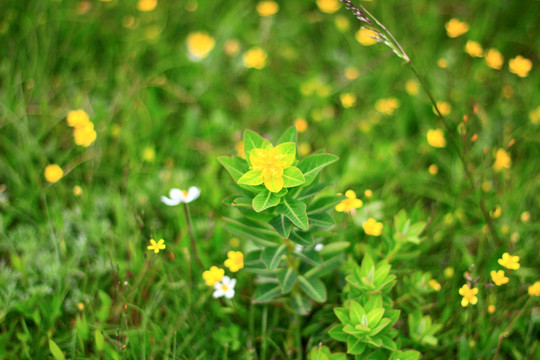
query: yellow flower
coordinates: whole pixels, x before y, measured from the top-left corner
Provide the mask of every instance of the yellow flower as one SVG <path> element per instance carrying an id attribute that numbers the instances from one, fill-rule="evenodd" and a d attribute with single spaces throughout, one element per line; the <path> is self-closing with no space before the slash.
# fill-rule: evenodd
<path id="1" fill-rule="evenodd" d="M 369 218 L 366 222 L 362 223 L 362 226 L 364 230 L 367 235 L 378 236 L 380 236 L 382 232 L 383 225 L 381 222 L 377 222 L 374 218 Z"/>
<path id="2" fill-rule="evenodd" d="M 212 286 L 223 279 L 225 272 L 224 270 L 219 268 L 215 266 L 213 266 L 208 270 L 203 272 L 202 276 L 208 286 Z"/>
<path id="3" fill-rule="evenodd" d="M 537 108 L 529 112 L 529 120 L 534 124 L 539 124 L 540 122 L 540 106 L 537 107 Z"/>
<path id="4" fill-rule="evenodd" d="M 532 296 L 540 297 L 540 281 L 536 281 L 534 284 L 528 287 L 528 293 L 531 297 Z"/>
<path id="5" fill-rule="evenodd" d="M 496 309 L 495 305 L 489 304 L 491 305 L 489 305 L 487 310 L 489 314 L 493 314 L 494 313 Z"/>
<path id="6" fill-rule="evenodd" d="M 511 166 L 511 159 L 507 152 L 506 151 L 502 149 L 498 149 L 496 153 L 494 165 L 493 163 L 493 169 L 497 172 L 499 172 L 504 169 L 509 169 Z"/>
<path id="7" fill-rule="evenodd" d="M 405 87 L 407 93 L 412 96 L 416 96 L 419 92 L 419 85 L 417 81 L 411 79 L 406 82 Z"/>
<path id="8" fill-rule="evenodd" d="M 531 216 L 530 212 L 526 211 L 525 211 L 521 213 L 520 218 L 521 222 L 524 223 L 528 223 L 530 221 L 531 217 Z"/>
<path id="9" fill-rule="evenodd" d="M 378 33 L 372 30 L 366 28 L 362 28 L 356 32 L 356 40 L 361 44 L 365 46 L 369 46 L 373 45 L 377 43 Z"/>
<path id="10" fill-rule="evenodd" d="M 438 166 L 434 164 L 431 164 L 428 168 L 428 172 L 432 175 L 436 175 L 438 172 Z"/>
<path id="11" fill-rule="evenodd" d="M 347 67 L 345 70 L 345 77 L 350 80 L 355 80 L 359 75 L 359 70 L 354 67 Z M 540 109 L 540 107 L 538 108 Z M 538 111 L 540 112 L 540 110 Z"/>
<path id="12" fill-rule="evenodd" d="M 154 10 L 157 6 L 157 0 L 140 0 L 137 5 L 138 10 L 144 12 L 148 12 Z"/>
<path id="13" fill-rule="evenodd" d="M 266 66 L 267 54 L 264 50 L 258 47 L 254 47 L 249 50 L 244 54 L 243 59 L 244 65 L 249 68 L 261 69 Z"/>
<path id="14" fill-rule="evenodd" d="M 518 56 L 514 58 L 509 60 L 509 70 L 513 73 L 520 77 L 527 77 L 529 72 L 532 68 L 532 63 L 530 59 L 525 58 L 521 56 Z"/>
<path id="15" fill-rule="evenodd" d="M 465 52 L 471 56 L 472 57 L 482 57 L 483 55 L 483 49 L 479 42 L 468 40 L 465 46 Z"/>
<path id="16" fill-rule="evenodd" d="M 359 199 L 356 198 L 356 194 L 353 190 L 349 190 L 345 192 L 346 199 L 342 200 L 337 206 L 336 204 L 335 210 L 339 212 L 343 212 L 354 213 L 355 209 L 359 208 L 363 206 L 363 202 Z"/>
<path id="17" fill-rule="evenodd" d="M 512 256 L 508 253 L 503 253 L 502 258 L 498 259 L 498 263 L 502 266 L 508 269 L 515 270 L 519 269 L 520 267 L 519 261 L 520 257 L 518 256 Z"/>
<path id="18" fill-rule="evenodd" d="M 154 147 L 148 146 L 143 149 L 142 157 L 144 161 L 149 162 L 153 162 L 155 159 L 156 155 Z"/>
<path id="19" fill-rule="evenodd" d="M 73 194 L 76 196 L 80 196 L 82 193 L 82 188 L 79 186 L 77 185 L 73 187 Z"/>
<path id="20" fill-rule="evenodd" d="M 461 36 L 469 30 L 469 25 L 466 23 L 454 18 L 451 18 L 445 25 L 446 30 L 449 37 L 454 38 Z"/>
<path id="21" fill-rule="evenodd" d="M 440 129 L 429 129 L 427 133 L 427 140 L 429 144 L 430 145 L 434 147 L 443 148 L 446 146 L 446 142 L 443 131 Z"/>
<path id="22" fill-rule="evenodd" d="M 400 105 L 399 101 L 395 98 L 391 97 L 392 98 L 381 99 L 376 102 L 375 105 L 376 110 L 382 114 L 391 115 L 395 112 L 396 109 L 398 109 Z"/>
<path id="23" fill-rule="evenodd" d="M 490 274 L 493 281 L 497 286 L 500 286 L 509 282 L 509 278 L 505 276 L 503 269 L 498 271 L 491 271 Z"/>
<path id="24" fill-rule="evenodd" d="M 430 281 L 429 279 L 428 285 L 433 289 L 438 292 L 439 290 L 440 292 L 441 287 L 440 283 L 436 280 L 435 279 L 431 279 Z"/>
<path id="25" fill-rule="evenodd" d="M 340 4 L 338 0 L 317 0 L 316 2 L 319 9 L 323 12 L 329 14 L 335 13 L 340 7 Z"/>
<path id="26" fill-rule="evenodd" d="M 371 198 L 373 194 L 372 190 L 368 189 L 367 188 L 364 192 L 364 196 L 369 199 Z"/>
<path id="27" fill-rule="evenodd" d="M 355 105 L 356 103 L 356 97 L 354 94 L 350 93 L 344 93 L 340 95 L 340 99 L 343 107 L 345 108 L 349 108 Z"/>
<path id="28" fill-rule="evenodd" d="M 451 112 L 451 105 L 447 102 L 437 102 L 437 107 L 442 115 L 445 116 L 449 115 Z M 432 109 L 435 114 L 438 115 L 436 110 L 434 106 Z"/>
<path id="29" fill-rule="evenodd" d="M 447 63 L 446 59 L 442 58 L 440 58 L 437 60 L 437 64 L 440 68 L 445 69 L 448 67 L 448 63 Z"/>
<path id="30" fill-rule="evenodd" d="M 490 214 L 493 219 L 495 219 L 500 217 L 502 213 L 502 210 L 500 206 L 498 205 L 497 205 Z"/>
<path id="31" fill-rule="evenodd" d="M 154 239 L 150 239 L 150 244 L 152 244 L 147 247 L 148 250 L 154 251 L 155 254 L 159 253 L 159 251 L 165 249 L 166 247 L 166 246 L 163 239 L 160 239 L 157 243 Z"/>
<path id="32" fill-rule="evenodd" d="M 298 118 L 294 121 L 294 125 L 299 133 L 302 133 L 306 131 L 308 127 L 308 125 L 307 121 L 303 118 Z"/>
<path id="33" fill-rule="evenodd" d="M 240 44 L 238 40 L 234 39 L 230 39 L 226 41 L 224 45 L 224 49 L 225 53 L 229 56 L 233 56 L 237 55 L 240 50 Z"/>
<path id="34" fill-rule="evenodd" d="M 349 19 L 343 15 L 336 15 L 335 20 L 334 20 L 336 28 L 340 31 L 343 32 L 347 31 L 349 29 L 350 25 Z"/>
<path id="35" fill-rule="evenodd" d="M 81 109 L 77 110 L 69 111 L 69 112 L 67 116 L 67 120 L 68 126 L 76 128 L 87 126 L 90 122 L 88 114 L 84 111 L 84 110 Z"/>
<path id="36" fill-rule="evenodd" d="M 256 9 L 257 11 L 260 16 L 265 17 L 271 16 L 275 14 L 279 11 L 279 5 L 274 1 L 261 1 L 257 4 Z"/>
<path id="37" fill-rule="evenodd" d="M 193 60 L 198 61 L 206 58 L 215 45 L 215 41 L 213 37 L 204 32 L 196 32 L 188 35 L 186 42 L 188 51 L 190 56 Z"/>
<path id="38" fill-rule="evenodd" d="M 444 274 L 446 278 L 452 278 L 454 274 L 454 270 L 453 267 L 448 267 L 444 269 Z"/>
<path id="39" fill-rule="evenodd" d="M 239 251 L 229 251 L 227 255 L 229 259 L 225 260 L 224 265 L 232 272 L 236 272 L 243 268 L 244 266 L 244 255 Z"/>
<path id="40" fill-rule="evenodd" d="M 54 183 L 56 182 L 62 178 L 64 173 L 61 167 L 55 164 L 51 164 L 46 166 L 44 172 L 44 176 L 47 182 Z"/>
<path id="41" fill-rule="evenodd" d="M 464 284 L 459 290 L 459 294 L 464 297 L 462 298 L 461 305 L 466 308 L 469 304 L 474 305 L 477 303 L 478 299 L 476 295 L 478 293 L 478 289 L 477 288 L 473 288 L 471 289 L 468 284 Z"/>
<path id="42" fill-rule="evenodd" d="M 502 67 L 504 60 L 504 59 L 502 55 L 498 50 L 494 49 L 489 49 L 485 54 L 485 60 L 487 65 L 491 68 L 496 70 L 500 70 Z"/>
<path id="43" fill-rule="evenodd" d="M 75 143 L 80 146 L 87 147 L 91 145 L 95 141 L 97 137 L 97 133 L 94 129 L 94 125 L 90 121 L 86 126 L 80 127 L 76 127 L 73 132 L 74 138 Z"/>

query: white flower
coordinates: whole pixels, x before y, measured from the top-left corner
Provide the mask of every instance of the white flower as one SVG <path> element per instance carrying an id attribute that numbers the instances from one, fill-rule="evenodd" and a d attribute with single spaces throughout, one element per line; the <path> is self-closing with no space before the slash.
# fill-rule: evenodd
<path id="1" fill-rule="evenodd" d="M 232 279 L 227 276 L 224 276 L 221 281 L 214 284 L 214 288 L 215 290 L 213 294 L 213 298 L 218 298 L 224 296 L 229 299 L 233 298 L 235 291 L 234 293 L 234 288 L 236 283 L 236 279 Z"/>
<path id="2" fill-rule="evenodd" d="M 323 249 L 324 245 L 321 243 L 317 244 L 316 244 L 314 249 L 316 250 L 314 251 L 319 251 Z"/>
<path id="3" fill-rule="evenodd" d="M 302 252 L 303 248 L 303 246 L 301 245 L 296 244 L 294 247 L 294 250 L 299 253 Z"/>
<path id="4" fill-rule="evenodd" d="M 198 198 L 200 194 L 201 190 L 196 187 L 190 187 L 188 191 L 175 188 L 171 189 L 169 193 L 169 198 L 162 196 L 161 199 L 162 202 L 169 206 L 175 206 L 181 203 L 189 203 Z"/>

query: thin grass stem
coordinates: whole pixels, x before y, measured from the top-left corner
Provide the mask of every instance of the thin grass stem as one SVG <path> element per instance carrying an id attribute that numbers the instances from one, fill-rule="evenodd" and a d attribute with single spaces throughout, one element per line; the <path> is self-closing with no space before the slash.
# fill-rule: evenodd
<path id="1" fill-rule="evenodd" d="M 190 240 L 192 251 L 193 254 L 197 262 L 201 268 L 202 269 L 204 269 L 204 265 L 203 265 L 198 252 L 192 224 L 190 212 L 188 207 L 186 203 L 183 204 L 183 205 L 186 222 L 188 228 L 188 232 Z"/>

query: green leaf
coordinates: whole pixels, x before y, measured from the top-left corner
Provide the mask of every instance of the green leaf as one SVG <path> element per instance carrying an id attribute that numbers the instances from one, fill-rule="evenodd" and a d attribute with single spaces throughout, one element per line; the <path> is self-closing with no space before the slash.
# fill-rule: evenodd
<path id="1" fill-rule="evenodd" d="M 421 354 L 420 352 L 413 350 L 408 350 L 404 351 L 398 351 L 393 353 L 390 359 L 391 360 L 417 360 L 420 358 Z"/>
<path id="2" fill-rule="evenodd" d="M 329 260 L 323 262 L 319 265 L 311 269 L 304 274 L 307 277 L 315 277 L 313 276 L 319 277 L 327 274 L 340 267 L 344 259 L 340 256 L 330 258 Z M 322 251 L 318 253 L 322 253 Z"/>
<path id="3" fill-rule="evenodd" d="M 374 263 L 372 257 L 367 254 L 366 254 L 363 259 L 360 269 L 360 278 L 363 277 L 367 277 L 372 273 L 374 274 L 375 268 L 374 267 Z M 374 276 L 373 274 L 372 276 L 372 280 Z"/>
<path id="4" fill-rule="evenodd" d="M 261 171 L 255 170 L 250 170 L 243 175 L 242 175 L 240 179 L 238 180 L 238 184 L 243 185 L 249 185 L 253 186 L 262 184 L 264 181 L 264 179 Z"/>
<path id="5" fill-rule="evenodd" d="M 55 359 L 56 360 L 65 360 L 65 357 L 59 346 L 51 339 L 49 339 L 49 348 L 51 353 Z"/>
<path id="6" fill-rule="evenodd" d="M 297 278 L 297 274 L 293 268 L 286 268 L 288 269 L 283 269 L 277 273 L 278 277 L 278 278 L 282 291 L 282 293 L 287 293 L 291 290 L 295 283 Z"/>
<path id="7" fill-rule="evenodd" d="M 333 309 L 336 316 L 337 316 L 341 323 L 346 324 L 350 323 L 351 321 L 349 314 L 350 312 L 351 311 L 346 308 L 335 308 Z"/>
<path id="8" fill-rule="evenodd" d="M 300 274 L 297 279 L 298 282 L 307 295 L 311 297 L 314 301 L 318 302 L 322 302 L 326 301 L 327 295 L 326 289 L 323 282 L 319 278 L 314 278 L 306 279 Z"/>
<path id="9" fill-rule="evenodd" d="M 251 150 L 258 148 L 263 148 L 263 144 L 265 143 L 265 139 L 263 138 L 258 134 L 250 130 L 245 129 L 244 134 L 243 141 L 244 147 L 244 151 L 246 158 L 247 162 L 251 167 L 251 163 L 249 157 Z"/>
<path id="10" fill-rule="evenodd" d="M 377 326 L 373 328 L 372 329 L 369 333 L 368 335 L 371 336 L 377 335 L 379 332 L 383 330 L 386 326 L 390 324 L 391 320 L 388 318 L 384 318 L 382 319 L 381 319 Z"/>
<path id="11" fill-rule="evenodd" d="M 362 316 L 366 315 L 365 314 L 365 311 L 363 307 L 357 302 L 351 299 L 350 303 L 349 316 L 351 320 L 351 321 L 354 325 L 359 324 L 360 324 L 362 320 Z"/>
<path id="12" fill-rule="evenodd" d="M 282 155 L 284 155 L 283 159 L 280 160 L 283 162 L 284 167 L 288 167 L 292 165 L 294 162 L 296 158 L 296 144 L 293 142 L 286 142 L 278 145 L 274 148 Z"/>
<path id="13" fill-rule="evenodd" d="M 336 325 L 330 329 L 328 333 L 332 338 L 342 342 L 347 341 L 347 339 L 349 335 L 344 332 L 343 329 L 343 325 L 339 324 Z"/>
<path id="14" fill-rule="evenodd" d="M 300 258 L 304 260 L 315 267 L 317 267 L 321 266 L 322 262 L 322 258 L 320 256 L 319 252 L 317 252 L 313 247 L 310 249 L 303 249 L 305 250 L 299 252 L 295 251 L 293 255 Z"/>
<path id="15" fill-rule="evenodd" d="M 244 159 L 234 156 L 236 157 L 219 156 L 218 161 L 225 167 L 236 183 L 241 178 L 243 174 L 247 172 L 249 168 Z"/>
<path id="16" fill-rule="evenodd" d="M 347 353 L 351 354 L 352 355 L 359 355 L 363 353 L 366 348 L 366 344 L 362 340 L 350 335 L 347 340 Z"/>
<path id="17" fill-rule="evenodd" d="M 253 200 L 251 205 L 256 212 L 260 212 L 271 207 L 277 206 L 280 202 L 280 198 L 276 196 L 271 192 L 267 190 L 264 190 L 256 196 Z"/>
<path id="18" fill-rule="evenodd" d="M 279 285 L 271 284 L 264 284 L 260 286 L 259 286 L 255 292 L 254 298 L 253 301 L 255 303 L 261 303 L 268 302 L 276 297 L 281 294 L 281 289 Z"/>
<path id="19" fill-rule="evenodd" d="M 345 198 L 344 196 L 333 195 L 335 196 L 327 196 L 321 197 L 311 203 L 307 208 L 307 212 L 310 214 L 324 212 L 329 209 L 333 208 Z"/>
<path id="20" fill-rule="evenodd" d="M 305 181 L 304 177 L 300 170 L 297 167 L 291 166 L 287 168 L 286 168 L 283 173 L 284 187 L 286 188 L 295 187 L 303 184 Z"/>
<path id="21" fill-rule="evenodd" d="M 278 142 L 278 144 L 284 143 L 287 142 L 291 142 L 296 143 L 297 139 L 297 130 L 295 126 L 291 126 L 282 134 Z"/>
<path id="22" fill-rule="evenodd" d="M 272 231 L 252 226 L 255 224 L 249 220 L 243 219 L 241 223 L 240 221 L 228 218 L 224 218 L 225 222 L 226 222 L 225 227 L 232 233 L 239 237 L 249 239 L 261 246 L 276 246 L 279 242 L 280 238 L 273 233 Z"/>
<path id="23" fill-rule="evenodd" d="M 292 223 L 288 218 L 283 215 L 278 215 L 278 216 L 271 220 L 269 223 L 276 231 L 281 237 L 286 239 L 289 238 L 291 231 L 292 227 Z"/>
<path id="24" fill-rule="evenodd" d="M 308 220 L 306 209 L 306 204 L 300 201 L 294 200 L 289 200 L 284 198 L 281 203 L 276 209 L 278 213 L 283 215 L 290 219 L 294 225 L 304 230 L 307 230 L 309 225 Z"/>
<path id="25" fill-rule="evenodd" d="M 305 315 L 309 314 L 312 308 L 312 305 L 310 299 L 305 296 L 301 294 L 298 293 L 293 296 L 292 300 L 292 304 L 293 308 L 297 313 L 301 315 Z"/>
<path id="26" fill-rule="evenodd" d="M 379 307 L 374 309 L 366 314 L 369 326 L 373 328 L 377 325 L 382 318 L 385 311 L 384 307 Z"/>
<path id="27" fill-rule="evenodd" d="M 334 225 L 334 219 L 327 213 L 324 212 L 320 213 L 308 214 L 308 218 L 310 225 L 321 227 L 329 227 L 333 225 Z"/>
<path id="28" fill-rule="evenodd" d="M 256 265 L 260 264 L 262 260 L 261 259 L 262 250 L 258 249 L 257 250 L 251 251 L 246 254 L 244 260 L 244 265 L 247 266 Z"/>
<path id="29" fill-rule="evenodd" d="M 104 350 L 105 342 L 103 335 L 99 329 L 96 329 L 94 333 L 95 349 L 99 352 L 103 351 Z"/>
<path id="30" fill-rule="evenodd" d="M 305 246 L 312 245 L 313 243 L 313 239 L 311 233 L 301 231 L 293 230 L 289 238 L 292 241 L 300 245 Z"/>
<path id="31" fill-rule="evenodd" d="M 303 173 L 306 180 L 306 185 L 310 185 L 317 175 L 323 168 L 339 159 L 337 156 L 329 154 L 316 154 L 305 158 L 298 163 L 298 167 Z"/>
<path id="32" fill-rule="evenodd" d="M 269 271 L 275 270 L 279 264 L 283 255 L 286 253 L 287 249 L 284 244 L 278 247 L 265 247 L 261 255 L 261 258 L 263 262 L 267 267 Z"/>
<path id="33" fill-rule="evenodd" d="M 319 253 L 324 257 L 329 257 L 338 254 L 340 254 L 350 246 L 350 242 L 344 241 L 339 241 L 341 242 L 336 242 L 325 245 L 322 250 L 321 249 Z"/>

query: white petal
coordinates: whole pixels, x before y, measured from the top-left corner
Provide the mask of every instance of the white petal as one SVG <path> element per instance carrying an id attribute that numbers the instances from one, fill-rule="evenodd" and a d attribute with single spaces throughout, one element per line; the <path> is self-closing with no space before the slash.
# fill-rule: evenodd
<path id="1" fill-rule="evenodd" d="M 315 251 L 319 251 L 323 249 L 324 245 L 320 243 L 316 245 L 315 246 Z"/>
<path id="2" fill-rule="evenodd" d="M 220 282 L 216 282 L 214 285 L 214 289 L 217 290 L 221 290 L 221 287 L 222 283 Z"/>
<path id="3" fill-rule="evenodd" d="M 185 200 L 185 196 L 183 191 L 179 189 L 175 188 L 173 188 L 172 190 L 171 188 L 169 195 L 171 199 L 174 199 L 179 201 L 179 203 L 184 202 Z"/>
<path id="4" fill-rule="evenodd" d="M 214 290 L 213 296 L 214 298 L 218 298 L 223 296 L 226 294 L 220 289 L 215 291 Z"/>
<path id="5" fill-rule="evenodd" d="M 234 289 L 236 283 L 236 279 L 232 279 L 230 280 L 228 285 L 230 289 Z"/>
<path id="6" fill-rule="evenodd" d="M 164 196 L 162 196 L 161 199 L 162 202 L 169 206 L 175 206 L 179 204 L 181 202 L 178 200 L 174 199 L 170 199 Z"/>
<path id="7" fill-rule="evenodd" d="M 188 194 L 185 199 L 185 202 L 188 203 L 196 199 L 200 196 L 201 191 L 199 188 L 195 187 L 190 187 L 188 191 Z"/>
<path id="8" fill-rule="evenodd" d="M 231 280 L 228 276 L 224 276 L 221 281 L 221 283 L 227 286 L 229 286 L 230 280 Z"/>
<path id="9" fill-rule="evenodd" d="M 226 298 L 230 299 L 234 297 L 235 291 L 234 293 L 234 289 L 231 288 L 227 290 L 228 291 L 224 293 L 226 294 L 224 294 Z"/>

